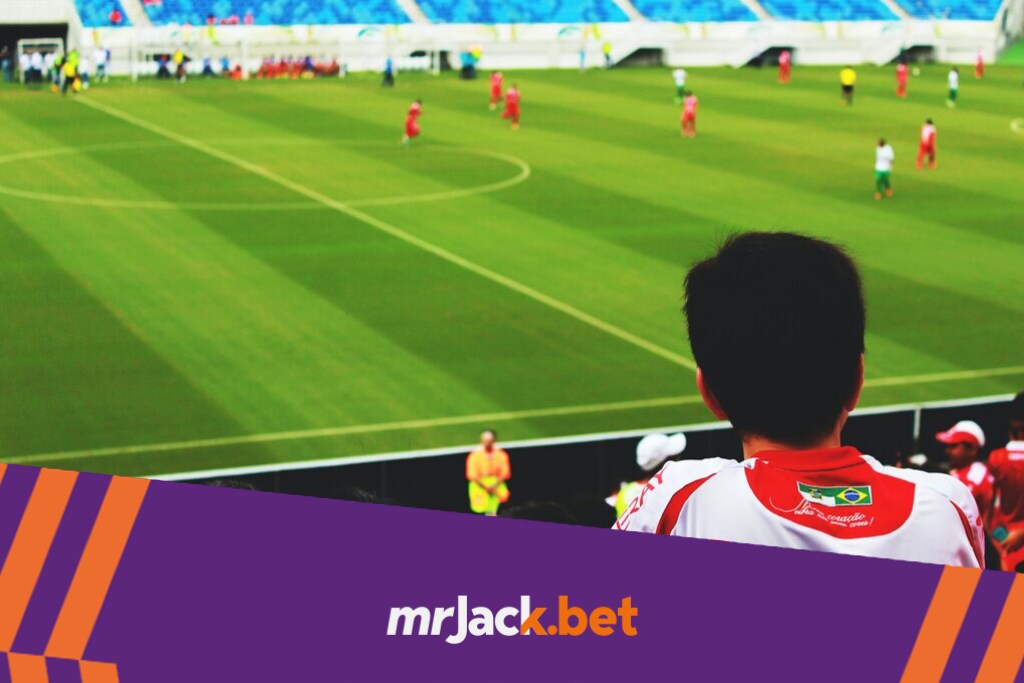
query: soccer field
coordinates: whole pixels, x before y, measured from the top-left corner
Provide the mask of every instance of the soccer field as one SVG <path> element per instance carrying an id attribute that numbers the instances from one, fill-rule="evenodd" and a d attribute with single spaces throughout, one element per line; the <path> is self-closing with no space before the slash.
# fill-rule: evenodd
<path id="1" fill-rule="evenodd" d="M 77 99 L 10 87 L 0 90 L 0 401 L 0 451 L 6 461 L 135 475 L 439 447 L 471 442 L 483 426 L 495 426 L 505 441 L 712 420 L 698 400 L 680 309 L 684 269 L 734 229 L 792 229 L 833 239 L 847 245 L 862 265 L 869 300 L 868 381 L 862 406 L 1010 392 L 1024 387 L 1024 67 L 991 67 L 980 83 L 965 70 L 958 109 L 944 107 L 946 68 L 935 64 L 911 80 L 909 101 L 893 97 L 893 69 L 861 67 L 855 105 L 839 107 L 837 68 L 796 68 L 792 85 L 778 86 L 773 70 L 691 69 L 688 84 L 701 99 L 697 139 L 681 140 L 670 72 L 666 69 L 507 73 L 523 92 L 523 125 L 516 133 L 487 106 L 487 82 L 404 74 L 393 91 L 380 88 L 375 75 L 316 82 L 202 82 L 99 85 Z M 873 201 L 874 145 L 883 135 L 896 147 L 893 199 Z M 929 116 L 938 124 L 938 170 L 914 170 L 919 126 Z M 398 144 L 406 107 L 416 96 L 423 99 L 422 137 L 406 150 Z"/>

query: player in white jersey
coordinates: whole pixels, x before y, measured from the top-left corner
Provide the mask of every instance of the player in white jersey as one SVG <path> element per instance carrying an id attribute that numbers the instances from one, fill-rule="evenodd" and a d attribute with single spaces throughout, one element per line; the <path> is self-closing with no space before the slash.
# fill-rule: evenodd
<path id="1" fill-rule="evenodd" d="M 891 173 L 894 160 L 894 149 L 883 139 L 879 139 L 876 149 L 875 176 L 876 188 L 875 199 L 880 200 L 884 197 L 891 197 L 893 193 L 891 186 Z"/>
<path id="2" fill-rule="evenodd" d="M 959 86 L 959 73 L 958 68 L 953 67 L 949 73 L 947 78 L 949 91 L 948 92 L 947 106 L 951 108 L 955 107 L 957 102 Z"/>
<path id="3" fill-rule="evenodd" d="M 715 256 L 696 265 L 687 273 L 685 310 L 692 353 L 698 366 L 696 382 L 705 403 L 718 418 L 730 420 L 742 438 L 744 461 L 717 459 L 671 462 L 651 478 L 616 523 L 616 529 L 971 567 L 984 566 L 984 538 L 975 501 L 965 486 L 950 476 L 893 468 L 840 443 L 840 433 L 863 387 L 865 315 L 860 279 L 854 262 L 839 248 L 821 240 L 788 233 L 748 233 L 729 238 Z"/>
<path id="4" fill-rule="evenodd" d="M 673 72 L 673 78 L 675 85 L 675 98 L 676 104 L 681 104 L 685 96 L 687 72 L 681 68 L 676 68 Z"/>

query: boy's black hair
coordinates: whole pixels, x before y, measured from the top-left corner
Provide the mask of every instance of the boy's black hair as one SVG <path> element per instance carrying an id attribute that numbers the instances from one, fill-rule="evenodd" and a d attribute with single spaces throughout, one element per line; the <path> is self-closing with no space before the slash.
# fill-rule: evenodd
<path id="1" fill-rule="evenodd" d="M 714 256 L 692 266 L 685 280 L 685 311 L 693 357 L 704 374 L 705 384 L 739 432 L 799 446 L 831 433 L 844 407 L 857 389 L 861 356 L 864 352 L 865 310 L 860 277 L 852 259 L 843 249 L 826 241 L 791 233 L 752 232 L 730 236 Z"/>

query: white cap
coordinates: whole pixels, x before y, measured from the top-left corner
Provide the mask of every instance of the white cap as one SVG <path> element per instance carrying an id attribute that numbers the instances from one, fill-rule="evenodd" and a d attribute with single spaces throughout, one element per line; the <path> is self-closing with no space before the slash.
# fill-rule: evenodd
<path id="1" fill-rule="evenodd" d="M 657 433 L 645 436 L 637 445 L 637 464 L 645 471 L 649 472 L 655 470 L 666 460 L 671 457 L 682 453 L 685 449 L 687 442 L 685 435 L 681 433 L 670 435 Z"/>
<path id="2" fill-rule="evenodd" d="M 970 421 L 960 421 L 947 431 L 936 434 L 936 439 L 941 442 L 946 444 L 950 444 L 963 442 L 972 443 L 977 446 L 984 447 L 985 443 L 985 436 L 983 430 L 976 422 Z"/>

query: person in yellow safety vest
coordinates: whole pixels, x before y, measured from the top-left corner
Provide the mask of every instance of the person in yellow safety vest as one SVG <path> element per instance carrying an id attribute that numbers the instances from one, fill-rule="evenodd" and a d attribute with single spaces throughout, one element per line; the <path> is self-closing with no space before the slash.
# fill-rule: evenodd
<path id="1" fill-rule="evenodd" d="M 466 478 L 468 482 L 468 488 L 470 507 L 474 513 L 496 516 L 499 505 L 508 501 L 510 493 L 506 483 L 511 476 L 509 457 L 506 451 L 496 447 L 497 432 L 489 429 L 481 433 L 481 445 L 468 455 L 466 463 Z"/>
<path id="2" fill-rule="evenodd" d="M 645 473 L 652 474 L 657 470 L 669 459 L 682 453 L 685 449 L 687 442 L 686 436 L 682 433 L 668 435 L 658 433 L 645 436 L 637 445 L 636 454 L 637 464 Z M 631 502 L 640 492 L 650 477 L 646 477 L 640 480 L 629 482 L 623 482 L 618 492 L 606 499 L 609 504 L 615 507 L 617 517 L 621 517 Z"/>

